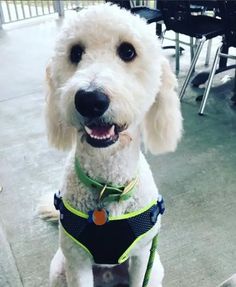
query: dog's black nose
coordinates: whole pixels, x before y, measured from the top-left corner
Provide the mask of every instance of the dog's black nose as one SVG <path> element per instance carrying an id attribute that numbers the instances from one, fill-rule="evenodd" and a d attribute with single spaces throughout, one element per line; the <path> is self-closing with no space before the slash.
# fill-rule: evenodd
<path id="1" fill-rule="evenodd" d="M 107 95 L 98 90 L 92 91 L 78 90 L 80 91 L 76 91 L 74 103 L 75 101 L 75 106 L 77 110 L 82 116 L 90 118 L 99 117 L 103 115 L 108 108 L 109 106 L 110 101 Z"/>

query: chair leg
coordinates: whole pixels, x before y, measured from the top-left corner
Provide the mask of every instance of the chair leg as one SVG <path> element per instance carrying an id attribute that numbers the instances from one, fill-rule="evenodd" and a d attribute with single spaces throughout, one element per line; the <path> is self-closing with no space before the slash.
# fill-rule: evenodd
<path id="1" fill-rule="evenodd" d="M 175 48 L 176 54 L 175 52 L 176 64 L 176 70 L 177 74 L 179 72 L 180 64 L 180 54 L 179 39 L 179 33 L 175 33 L 175 46 L 176 44 Z"/>
<path id="2" fill-rule="evenodd" d="M 180 101 L 181 101 L 183 97 L 188 84 L 193 71 L 195 67 L 201 51 L 204 43 L 205 43 L 206 39 L 204 36 L 199 42 L 199 44 L 196 49 L 193 60 L 192 61 L 190 68 L 184 82 L 181 90 L 180 93 L 179 98 L 180 96 Z"/>
<path id="3" fill-rule="evenodd" d="M 190 66 L 194 57 L 195 49 L 195 42 L 193 37 L 190 37 Z M 193 69 L 192 73 L 196 72 L 195 71 L 195 69 Z"/>
<path id="4" fill-rule="evenodd" d="M 190 37 L 190 48 L 191 62 L 192 62 L 194 55 L 194 41 L 193 37 Z"/>
<path id="5" fill-rule="evenodd" d="M 221 49 L 221 47 L 219 47 L 216 52 L 215 56 L 211 70 L 204 93 L 201 103 L 201 105 L 199 111 L 199 115 L 203 115 L 203 114 L 205 107 L 206 103 L 211 87 L 215 73 L 220 56 L 219 56 Z"/>
<path id="6" fill-rule="evenodd" d="M 161 45 L 163 46 L 163 43 L 165 39 L 164 36 L 165 38 L 166 28 L 163 32 L 162 30 L 162 33 L 160 37 Z M 164 47 L 162 47 L 162 48 L 163 48 Z"/>
<path id="7" fill-rule="evenodd" d="M 156 34 L 161 40 L 163 36 L 162 25 L 162 24 L 157 22 L 156 25 Z"/>
<path id="8" fill-rule="evenodd" d="M 236 69 L 235 69 L 234 84 L 233 93 L 233 97 L 232 95 L 231 100 L 235 106 L 236 104 Z"/>
<path id="9" fill-rule="evenodd" d="M 212 44 L 212 39 L 210 39 L 208 43 L 206 57 L 205 62 L 205 66 L 208 66 L 209 64 L 210 57 Z"/>

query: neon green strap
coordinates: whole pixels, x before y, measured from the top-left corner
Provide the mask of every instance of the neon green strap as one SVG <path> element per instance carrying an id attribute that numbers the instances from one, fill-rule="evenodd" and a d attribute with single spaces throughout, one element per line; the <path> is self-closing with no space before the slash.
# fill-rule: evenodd
<path id="1" fill-rule="evenodd" d="M 103 184 L 90 177 L 86 175 L 80 166 L 78 159 L 76 157 L 75 162 L 75 170 L 78 177 L 82 183 L 89 187 L 91 191 L 98 191 L 100 192 L 99 196 L 99 200 L 102 201 L 112 202 L 116 201 L 125 200 L 131 197 L 135 189 L 135 187 L 138 181 L 137 177 L 131 181 L 128 185 L 124 186 Z"/>

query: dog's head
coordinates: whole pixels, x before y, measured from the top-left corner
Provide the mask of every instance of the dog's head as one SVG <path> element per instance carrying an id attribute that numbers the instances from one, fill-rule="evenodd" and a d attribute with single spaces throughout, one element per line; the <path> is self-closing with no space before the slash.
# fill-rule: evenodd
<path id="1" fill-rule="evenodd" d="M 141 129 L 146 146 L 154 153 L 174 150 L 181 135 L 182 123 L 179 101 L 175 92 L 176 80 L 167 62 L 164 58 L 158 40 L 152 27 L 147 25 L 145 21 L 125 10 L 113 5 L 104 4 L 86 9 L 78 13 L 77 17 L 65 26 L 56 43 L 55 51 L 47 70 L 47 77 L 48 89 L 46 113 L 49 141 L 58 148 L 69 148 L 76 138 L 84 139 L 84 143 L 95 148 L 105 148 L 119 145 L 120 137 L 122 133 L 137 129 Z"/>

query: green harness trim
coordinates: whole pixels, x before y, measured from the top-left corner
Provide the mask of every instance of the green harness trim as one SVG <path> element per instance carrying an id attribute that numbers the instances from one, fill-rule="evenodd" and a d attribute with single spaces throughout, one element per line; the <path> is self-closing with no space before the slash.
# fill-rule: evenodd
<path id="1" fill-rule="evenodd" d="M 130 198 L 134 192 L 135 190 L 136 185 L 138 181 L 138 177 L 137 177 L 131 181 L 128 185 L 124 186 L 118 185 L 112 185 L 104 183 L 101 183 L 94 179 L 86 175 L 82 169 L 77 158 L 75 160 L 75 170 L 78 177 L 83 184 L 90 188 L 89 190 L 92 191 L 99 192 L 99 201 L 108 202 L 113 202 L 126 200 Z"/>

